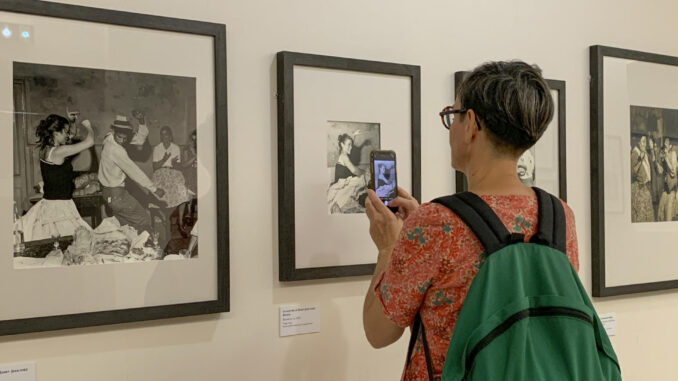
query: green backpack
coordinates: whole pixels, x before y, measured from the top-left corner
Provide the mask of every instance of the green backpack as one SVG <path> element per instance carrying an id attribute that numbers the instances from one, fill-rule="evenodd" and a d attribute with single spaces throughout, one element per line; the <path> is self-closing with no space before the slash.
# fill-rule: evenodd
<path id="1" fill-rule="evenodd" d="M 484 380 L 560 380 L 575 381 L 622 380 L 618 361 L 600 320 L 576 273 L 565 254 L 566 244 L 565 229 L 566 223 L 564 209 L 559 199 L 535 187 L 538 200 L 538 232 L 525 244 L 523 234 L 510 233 L 489 206 L 477 195 L 466 192 L 433 200 L 455 212 L 472 230 L 485 249 L 485 259 L 472 282 L 457 321 L 443 367 L 442 380 L 459 381 Z M 428 369 L 429 379 L 433 380 L 431 362 L 423 326 L 418 313 L 412 331 L 408 361 L 420 328 Z"/>

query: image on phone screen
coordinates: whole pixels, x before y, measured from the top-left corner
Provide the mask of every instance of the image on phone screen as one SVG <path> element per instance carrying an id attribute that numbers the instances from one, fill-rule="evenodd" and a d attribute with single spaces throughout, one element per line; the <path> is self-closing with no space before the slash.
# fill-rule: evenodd
<path id="1" fill-rule="evenodd" d="M 384 201 L 385 205 L 388 205 L 388 201 L 397 197 L 396 180 L 396 168 L 394 160 L 379 160 L 375 159 L 373 162 L 374 168 L 374 179 L 375 191 L 378 197 Z"/>

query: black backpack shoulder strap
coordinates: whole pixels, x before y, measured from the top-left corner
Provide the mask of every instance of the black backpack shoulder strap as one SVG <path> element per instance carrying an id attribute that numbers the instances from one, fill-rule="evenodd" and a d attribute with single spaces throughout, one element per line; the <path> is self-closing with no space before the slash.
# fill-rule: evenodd
<path id="1" fill-rule="evenodd" d="M 419 330 L 421 330 L 422 340 L 422 344 L 426 361 L 428 377 L 430 381 L 434 381 L 433 372 L 432 361 L 424 328 L 419 311 L 414 318 L 408 349 L 406 363 L 406 367 L 409 366 L 412 354 L 413 353 L 417 338 L 419 335 Z"/>
<path id="2" fill-rule="evenodd" d="M 469 205 L 478 213 L 489 226 L 502 243 L 507 243 L 511 241 L 511 233 L 487 203 L 474 193 L 469 192 L 459 193 L 459 197 Z"/>
<path id="3" fill-rule="evenodd" d="M 530 242 L 542 244 L 553 248 L 565 253 L 566 251 L 566 221 L 564 208 L 561 202 L 558 198 L 539 188 L 534 187 L 538 202 L 538 228 L 537 232 L 530 240 Z"/>
<path id="4" fill-rule="evenodd" d="M 478 196 L 470 192 L 465 192 L 438 198 L 432 201 L 440 204 L 450 209 L 461 218 L 468 227 L 472 230 L 483 246 L 487 255 L 491 254 L 509 244 L 523 239 L 522 234 L 511 234 L 491 208 Z"/>

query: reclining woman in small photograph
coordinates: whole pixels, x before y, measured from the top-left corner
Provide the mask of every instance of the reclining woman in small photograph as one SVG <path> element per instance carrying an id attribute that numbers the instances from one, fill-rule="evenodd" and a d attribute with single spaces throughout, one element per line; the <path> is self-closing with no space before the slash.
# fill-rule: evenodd
<path id="1" fill-rule="evenodd" d="M 335 164 L 334 179 L 329 186 L 327 199 L 329 212 L 330 214 L 343 213 L 360 213 L 364 211 L 364 201 L 366 197 L 366 191 L 369 180 L 369 172 L 360 168 L 351 161 L 351 155 L 354 150 L 354 138 L 345 133 L 337 136 L 337 144 L 339 155 Z"/>
<path id="2" fill-rule="evenodd" d="M 71 161 L 73 157 L 81 152 L 90 148 L 94 142 L 94 136 L 90 120 L 82 120 L 81 125 L 86 129 L 87 135 L 82 141 L 72 144 L 70 140 L 69 128 L 77 119 L 77 113 L 69 113 L 70 120 L 62 116 L 52 114 L 40 122 L 36 129 L 37 142 L 39 149 L 40 169 L 44 185 L 44 195 L 20 220 L 23 229 L 25 242 L 62 236 L 73 235 L 76 228 L 81 226 L 91 230 L 91 227 L 82 219 L 73 201 L 74 181 L 75 175 Z"/>

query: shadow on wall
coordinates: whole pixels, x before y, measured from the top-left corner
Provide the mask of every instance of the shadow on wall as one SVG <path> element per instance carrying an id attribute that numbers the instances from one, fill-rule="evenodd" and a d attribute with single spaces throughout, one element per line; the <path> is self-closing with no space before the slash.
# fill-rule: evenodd
<path id="1" fill-rule="evenodd" d="M 281 283 L 274 280 L 273 298 L 272 302 L 276 305 L 287 304 L 317 304 L 320 310 L 320 332 L 316 333 L 280 338 L 280 340 L 291 340 L 286 352 L 282 379 L 291 381 L 346 380 L 347 375 L 349 342 L 357 341 L 350 336 L 363 336 L 362 327 L 353 332 L 343 327 L 360 327 L 360 323 L 341 320 L 342 316 L 347 313 L 346 309 L 341 309 L 337 304 L 336 299 L 362 299 L 368 284 L 369 277 L 359 277 L 324 279 L 289 282 Z M 347 312 L 357 316 L 349 316 L 349 320 L 362 320 L 360 307 Z"/>
<path id="2" fill-rule="evenodd" d="M 304 381 L 333 380 L 342 381 L 346 380 L 347 352 L 346 332 L 342 329 L 340 310 L 334 302 L 328 301 L 321 305 L 321 332 L 283 338 L 280 340 L 292 340 L 292 344 L 288 346 L 285 358 L 282 381 Z"/>

